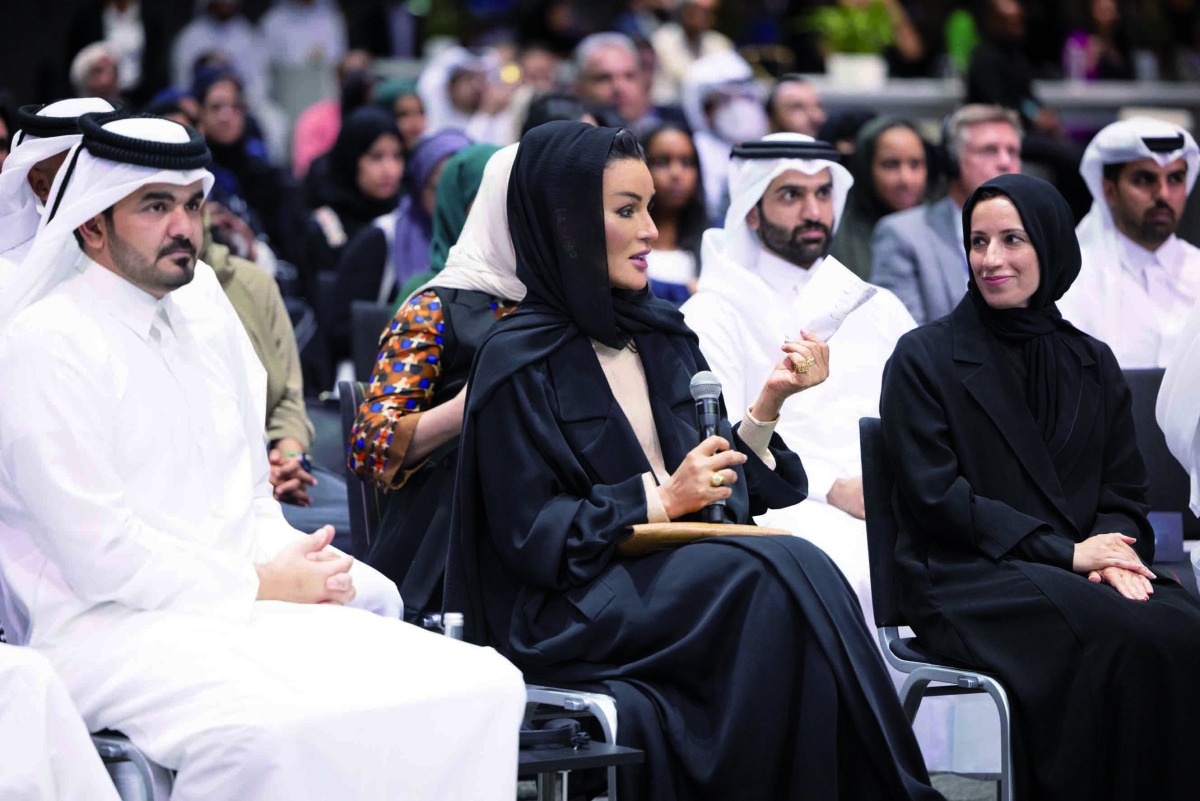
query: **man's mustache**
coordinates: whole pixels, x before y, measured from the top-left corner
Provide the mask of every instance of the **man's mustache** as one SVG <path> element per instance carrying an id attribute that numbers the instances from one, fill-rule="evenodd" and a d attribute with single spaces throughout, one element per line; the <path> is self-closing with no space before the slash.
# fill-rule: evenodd
<path id="1" fill-rule="evenodd" d="M 158 258 L 176 255 L 180 252 L 184 252 L 190 257 L 195 258 L 197 254 L 197 250 L 194 244 L 189 240 L 185 238 L 172 240 L 172 243 L 161 248 L 158 254 Z"/>
<path id="2" fill-rule="evenodd" d="M 792 239 L 798 239 L 806 233 L 813 231 L 819 232 L 826 236 L 827 238 L 831 236 L 831 229 L 826 225 L 819 223 L 807 223 L 793 228 L 791 235 Z"/>

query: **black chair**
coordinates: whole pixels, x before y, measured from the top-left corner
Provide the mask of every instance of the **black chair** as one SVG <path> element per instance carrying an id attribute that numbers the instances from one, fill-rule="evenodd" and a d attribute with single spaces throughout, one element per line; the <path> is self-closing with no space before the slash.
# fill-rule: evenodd
<path id="1" fill-rule="evenodd" d="M 1157 422 L 1155 410 L 1164 372 L 1162 368 L 1145 369 L 1127 369 L 1122 371 L 1132 396 L 1132 410 L 1138 446 L 1146 466 L 1148 477 L 1147 499 L 1152 513 L 1178 514 L 1182 521 L 1183 537 L 1189 539 L 1200 539 L 1200 520 L 1190 512 L 1190 476 L 1169 450 L 1164 435 Z M 1174 554 L 1175 559 L 1183 559 L 1182 554 Z M 1165 553 L 1156 558 L 1166 558 Z"/>
<path id="2" fill-rule="evenodd" d="M 349 467 L 348 454 L 355 418 L 363 400 L 363 388 L 360 382 L 341 381 L 338 385 L 338 400 L 341 419 L 343 466 L 345 472 L 351 531 L 352 555 L 357 559 L 365 558 L 376 532 L 380 518 L 378 491 L 373 483 L 362 479 Z"/>
<path id="3" fill-rule="evenodd" d="M 899 577 L 895 568 L 897 526 L 892 504 L 892 495 L 895 478 L 887 455 L 879 418 L 864 417 L 860 421 L 860 441 L 873 608 L 880 642 L 887 663 L 907 676 L 898 694 L 909 721 L 914 721 L 924 697 L 935 696 L 987 693 L 995 703 L 1000 720 L 1001 760 L 998 794 L 1001 801 L 1012 801 L 1014 795 L 1011 754 L 1011 710 L 1006 690 L 996 677 L 972 669 L 949 666 L 927 652 L 917 637 L 902 637 L 898 630 L 907 624 L 899 607 Z"/>
<path id="4" fill-rule="evenodd" d="M 351 358 L 353 363 L 355 378 L 360 381 L 368 381 L 371 377 L 378 354 L 381 335 L 394 317 L 391 305 L 355 300 L 351 306 Z"/>

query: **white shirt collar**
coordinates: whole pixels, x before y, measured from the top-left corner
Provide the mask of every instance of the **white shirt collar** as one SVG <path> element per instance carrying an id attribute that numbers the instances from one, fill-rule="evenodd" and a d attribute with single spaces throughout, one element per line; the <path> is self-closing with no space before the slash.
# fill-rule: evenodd
<path id="1" fill-rule="evenodd" d="M 1116 231 L 1120 250 L 1119 259 L 1122 267 L 1133 274 L 1143 286 L 1146 286 L 1146 274 L 1148 270 L 1161 270 L 1172 286 L 1178 285 L 1182 275 L 1184 252 L 1179 239 L 1173 233 L 1156 251 L 1151 251 L 1136 243 L 1120 231 Z"/>
<path id="2" fill-rule="evenodd" d="M 760 276 L 771 288 L 780 293 L 798 297 L 824 259 L 819 259 L 808 269 L 795 264 L 760 246 L 757 261 L 757 270 Z"/>
<path id="3" fill-rule="evenodd" d="M 156 319 L 170 326 L 172 302 L 169 294 L 160 301 L 139 287 L 89 258 L 85 258 L 85 267 L 80 280 L 87 286 L 90 296 L 113 317 L 127 326 L 145 340 L 150 338 Z"/>

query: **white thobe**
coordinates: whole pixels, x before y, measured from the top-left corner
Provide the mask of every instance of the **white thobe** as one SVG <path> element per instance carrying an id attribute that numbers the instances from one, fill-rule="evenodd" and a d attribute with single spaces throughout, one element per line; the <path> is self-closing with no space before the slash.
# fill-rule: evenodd
<path id="1" fill-rule="evenodd" d="M 4 768 L 0 772 L 0 797 L 9 801 L 51 801 L 73 799 L 92 801 L 118 801 L 117 793 L 84 725 L 61 682 L 46 659 L 31 649 L 0 644 L 0 751 L 4 756 Z"/>
<path id="2" fill-rule="evenodd" d="M 1083 259 L 1081 273 L 1057 305 L 1064 317 L 1079 329 L 1107 343 L 1123 369 L 1166 367 L 1188 313 L 1200 296 L 1200 249 L 1172 235 L 1157 251 L 1148 251 L 1118 232 L 1112 237 L 1092 238 L 1081 228 L 1079 232 Z"/>
<path id="3" fill-rule="evenodd" d="M 302 535 L 289 527 L 271 496 L 261 423 L 265 389 L 247 363 L 246 336 L 231 307 L 212 301 L 215 276 L 201 264 L 193 284 L 158 301 L 111 272 L 89 261 L 84 268 L 14 318 L 0 339 L 0 372 L 4 381 L 0 420 L 0 548 L 6 584 L 29 614 L 28 643 L 51 660 L 89 727 L 123 730 L 153 760 L 178 771 L 173 798 L 511 798 L 515 783 L 516 737 L 525 695 L 519 672 L 494 652 L 439 637 L 393 619 L 400 607 L 395 587 L 364 565 L 351 572 L 368 605 L 392 615 L 392 619 L 359 609 L 258 601 L 255 567 Z"/>
<path id="4" fill-rule="evenodd" d="M 883 369 L 899 337 L 916 325 L 906 308 L 891 292 L 881 289 L 848 317 L 828 343 L 830 374 L 825 382 L 791 397 L 784 405 L 776 429 L 789 448 L 800 455 L 809 483 L 809 497 L 799 504 L 755 517 L 758 524 L 787 530 L 818 545 L 833 559 L 857 594 L 868 626 L 874 626 L 865 522 L 829 504 L 827 494 L 836 479 L 862 476 L 858 427 L 861 416 L 877 417 Z M 720 250 L 704 248 L 702 274 L 708 276 L 698 292 L 681 307 L 688 325 L 699 335 L 702 352 L 721 381 L 728 414 L 734 420 L 742 416 L 783 354 L 780 348 L 785 339 L 799 339 L 801 323 L 794 314 L 806 286 L 817 270 L 835 267 L 821 262 L 806 270 L 761 249 L 751 267 L 732 263 Z M 927 700 L 914 728 L 930 769 L 977 771 L 995 770 L 997 726 L 994 710 L 983 698 L 947 704 Z M 898 684 L 903 677 L 892 671 Z"/>

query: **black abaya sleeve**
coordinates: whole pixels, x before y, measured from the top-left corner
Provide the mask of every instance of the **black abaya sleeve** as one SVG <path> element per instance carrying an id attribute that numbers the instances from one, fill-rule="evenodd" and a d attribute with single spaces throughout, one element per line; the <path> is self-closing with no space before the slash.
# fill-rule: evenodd
<path id="1" fill-rule="evenodd" d="M 733 447 L 747 455 L 748 459 L 743 468 L 750 501 L 750 515 L 757 516 L 771 509 L 786 508 L 802 501 L 807 497 L 807 478 L 799 456 L 790 450 L 778 434 L 773 434 L 768 447 L 775 460 L 776 466 L 773 471 L 741 440 L 739 433 L 741 422 L 733 427 Z"/>
<path id="2" fill-rule="evenodd" d="M 896 493 L 923 532 L 949 547 L 979 552 L 994 560 L 1023 554 L 1014 550 L 1026 537 L 1044 535 L 1064 538 L 1045 522 L 1022 512 L 1001 501 L 978 495 L 961 472 L 950 426 L 938 390 L 941 384 L 932 373 L 936 369 L 924 348 L 925 342 L 910 335 L 901 339 L 884 370 L 880 405 L 882 430 L 896 476 Z M 1061 549 L 1043 549 L 1032 543 L 1025 556 L 1051 558 L 1051 564 L 1061 565 Z"/>
<path id="3" fill-rule="evenodd" d="M 647 507 L 641 474 L 649 465 L 635 465 L 626 453 L 612 455 L 629 463 L 620 473 L 628 477 L 614 484 L 594 483 L 558 424 L 553 388 L 541 370 L 532 368 L 501 385 L 475 416 L 474 427 L 480 472 L 495 471 L 506 478 L 480 482 L 487 522 L 495 548 L 506 568 L 526 583 L 543 589 L 562 591 L 591 581 L 611 562 L 616 545 L 631 534 L 631 525 L 647 522 Z"/>

